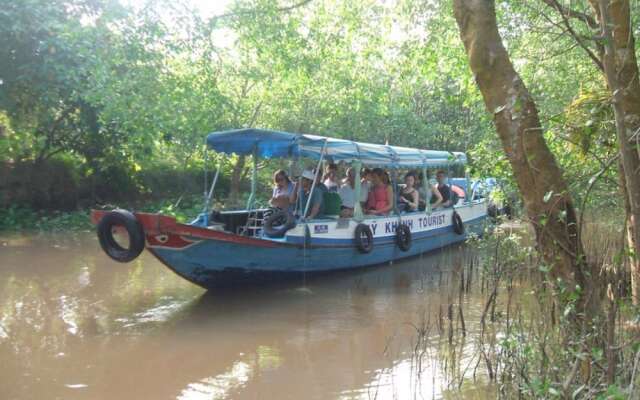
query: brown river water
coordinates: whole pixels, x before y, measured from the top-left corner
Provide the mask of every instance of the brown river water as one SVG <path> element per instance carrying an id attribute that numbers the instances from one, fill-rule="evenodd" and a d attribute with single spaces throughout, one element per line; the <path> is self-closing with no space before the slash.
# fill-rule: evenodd
<path id="1" fill-rule="evenodd" d="M 488 399 L 496 396 L 473 371 L 479 357 L 473 345 L 473 334 L 485 300 L 481 294 L 467 294 L 462 298 L 468 340 L 448 345 L 447 328 L 459 329 L 460 320 L 447 321 L 447 306 L 459 303 L 457 266 L 461 265 L 468 249 L 461 245 L 394 264 L 274 286 L 207 292 L 179 278 L 146 252 L 129 265 L 113 262 L 102 252 L 93 233 L 0 236 L 0 399 L 380 399 Z"/>

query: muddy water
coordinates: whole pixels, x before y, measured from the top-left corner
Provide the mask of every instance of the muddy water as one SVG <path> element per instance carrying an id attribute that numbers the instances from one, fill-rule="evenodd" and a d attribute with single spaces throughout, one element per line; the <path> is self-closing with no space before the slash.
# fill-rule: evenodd
<path id="1" fill-rule="evenodd" d="M 472 373 L 478 359 L 472 337 L 484 299 L 470 294 L 462 298 L 468 340 L 450 346 L 447 338 L 449 329 L 461 330 L 459 319 L 447 321 L 448 305 L 458 303 L 459 265 L 464 263 L 464 249 L 454 248 L 389 266 L 311 279 L 299 283 L 231 291 L 207 292 L 179 278 L 146 253 L 130 264 L 114 263 L 103 254 L 92 232 L 63 238 L 61 234 L 0 237 L 0 399 L 450 399 L 454 398 L 483 399 L 495 397 Z"/>

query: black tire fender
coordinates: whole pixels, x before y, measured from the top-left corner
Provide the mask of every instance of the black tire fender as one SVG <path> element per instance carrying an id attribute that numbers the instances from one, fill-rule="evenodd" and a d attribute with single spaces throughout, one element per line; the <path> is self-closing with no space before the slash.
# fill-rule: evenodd
<path id="1" fill-rule="evenodd" d="M 270 215 L 264 220 L 263 227 L 263 231 L 265 235 L 271 238 L 280 238 L 284 236 L 286 232 L 296 226 L 295 218 L 292 213 L 284 210 L 277 210 Z"/>
<path id="2" fill-rule="evenodd" d="M 144 229 L 133 213 L 126 210 L 118 209 L 109 212 L 100 220 L 97 226 L 97 233 L 100 244 L 105 253 L 114 260 L 123 263 L 132 261 L 142 252 L 145 246 L 145 238 Z M 116 226 L 121 226 L 125 228 L 129 237 L 129 248 L 122 247 L 115 239 L 113 235 L 113 228 Z"/>
<path id="3" fill-rule="evenodd" d="M 460 235 L 464 234 L 465 230 L 462 219 L 459 214 L 455 211 L 454 211 L 452 215 L 452 219 L 453 229 L 456 234 Z"/>
<path id="4" fill-rule="evenodd" d="M 504 213 L 510 221 L 513 217 L 513 210 L 511 205 L 510 204 L 506 204 L 504 207 Z"/>
<path id="5" fill-rule="evenodd" d="M 411 230 L 407 225 L 401 224 L 396 228 L 396 241 L 398 246 L 401 250 L 406 252 L 411 248 L 412 242 Z"/>
<path id="6" fill-rule="evenodd" d="M 373 234 L 370 227 L 367 224 L 361 223 L 356 226 L 354 233 L 354 238 L 355 244 L 358 250 L 362 253 L 370 253 L 373 248 Z"/>
<path id="7" fill-rule="evenodd" d="M 487 212 L 488 216 L 494 219 L 497 218 L 498 214 L 498 210 L 497 206 L 493 203 L 489 203 L 487 208 Z"/>

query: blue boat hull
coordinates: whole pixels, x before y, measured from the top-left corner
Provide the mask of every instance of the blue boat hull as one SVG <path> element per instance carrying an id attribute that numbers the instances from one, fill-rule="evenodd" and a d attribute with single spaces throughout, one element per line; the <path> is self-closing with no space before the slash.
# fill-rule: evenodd
<path id="1" fill-rule="evenodd" d="M 310 275 L 377 265 L 414 256 L 464 241 L 472 234 L 481 235 L 485 229 L 486 215 L 465 222 L 465 233 L 461 235 L 455 233 L 451 225 L 423 232 L 416 232 L 413 237 L 411 247 L 408 251 L 403 251 L 397 246 L 394 235 L 375 239 L 373 251 L 365 254 L 358 251 L 351 241 L 326 241 L 321 244 L 302 245 L 284 242 L 269 242 L 267 247 L 260 242 L 246 243 L 229 240 L 207 239 L 198 238 L 185 247 L 178 249 L 161 246 L 149 246 L 148 250 L 168 267 L 187 280 L 207 289 L 240 285 L 258 284 L 269 281 L 299 278 Z M 185 240 L 190 241 L 186 235 Z"/>

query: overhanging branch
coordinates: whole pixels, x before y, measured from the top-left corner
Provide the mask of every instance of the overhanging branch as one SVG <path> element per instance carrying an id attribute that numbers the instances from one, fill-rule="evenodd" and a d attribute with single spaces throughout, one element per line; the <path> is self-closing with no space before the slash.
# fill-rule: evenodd
<path id="1" fill-rule="evenodd" d="M 219 20 L 239 16 L 257 14 L 263 14 L 267 11 L 260 11 L 257 9 L 253 9 L 251 10 L 244 10 L 233 12 L 223 14 L 214 16 L 210 20 L 210 24 L 213 25 Z M 275 12 L 287 12 L 305 5 L 311 3 L 312 0 L 303 0 L 299 2 L 292 5 L 276 8 Z"/>
<path id="2" fill-rule="evenodd" d="M 588 25 L 592 29 L 597 29 L 598 25 L 597 21 L 589 15 L 572 9 L 559 4 L 557 0 L 542 0 L 544 3 L 558 11 L 566 17 L 576 19 L 581 21 Z"/>
<path id="3" fill-rule="evenodd" d="M 541 0 L 550 7 L 556 10 L 561 15 L 563 22 L 569 33 L 583 50 L 584 50 L 600 70 L 604 72 L 604 67 L 602 62 L 584 42 L 571 25 L 569 18 L 570 17 L 576 18 L 586 23 L 591 28 L 595 30 L 598 26 L 597 22 L 591 17 L 585 14 L 575 11 L 563 6 L 556 0 Z"/>

